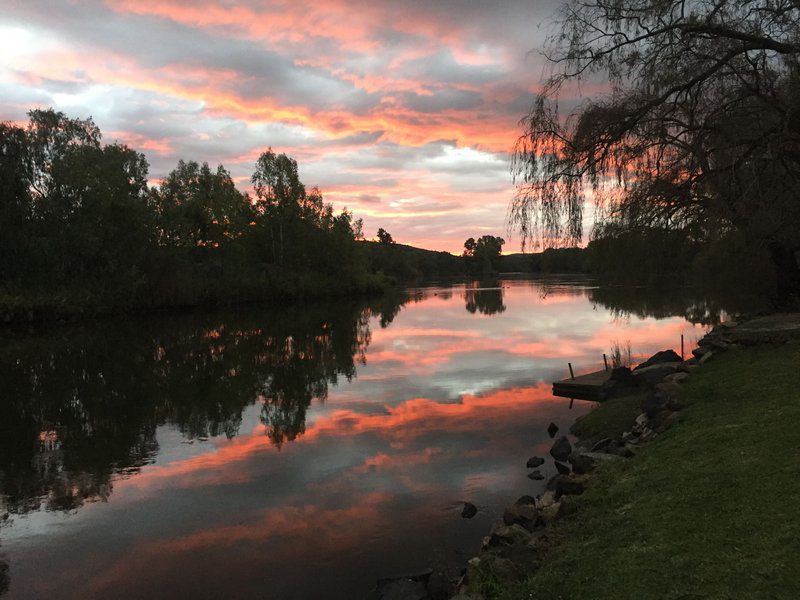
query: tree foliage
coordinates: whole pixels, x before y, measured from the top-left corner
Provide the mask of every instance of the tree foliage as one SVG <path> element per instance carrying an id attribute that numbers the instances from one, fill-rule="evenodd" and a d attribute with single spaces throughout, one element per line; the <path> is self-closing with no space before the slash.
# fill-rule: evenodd
<path id="1" fill-rule="evenodd" d="M 142 154 L 121 144 L 102 145 L 100 131 L 91 119 L 73 119 L 52 110 L 34 110 L 26 129 L 6 122 L 0 125 L 0 291 L 8 297 L 44 298 L 53 304 L 66 297 L 72 302 L 109 307 L 190 304 L 255 299 L 268 295 L 353 293 L 371 285 L 357 241 L 362 238 L 361 223 L 346 210 L 336 214 L 317 187 L 308 190 L 299 179 L 297 162 L 288 156 L 268 150 L 258 158 L 252 180 L 256 198 L 238 190 L 230 173 L 220 164 L 215 170 L 206 163 L 181 161 L 157 186 L 148 187 L 148 163 Z"/>
<path id="2" fill-rule="evenodd" d="M 512 167 L 518 189 L 509 214 L 526 241 L 536 243 L 576 242 L 581 239 L 585 201 L 590 197 L 598 207 L 597 220 L 603 226 L 610 222 L 629 230 L 655 228 L 682 232 L 684 236 L 704 243 L 734 234 L 745 238 L 752 247 L 766 248 L 780 266 L 792 271 L 792 253 L 800 249 L 800 232 L 795 225 L 800 219 L 800 103 L 800 4 L 791 0 L 702 0 L 691 2 L 675 0 L 571 0 L 562 7 L 555 32 L 548 42 L 547 54 L 554 68 L 523 122 L 524 134 L 519 138 Z M 607 92 L 576 104 L 565 118 L 558 105 L 583 80 L 608 83 Z"/>

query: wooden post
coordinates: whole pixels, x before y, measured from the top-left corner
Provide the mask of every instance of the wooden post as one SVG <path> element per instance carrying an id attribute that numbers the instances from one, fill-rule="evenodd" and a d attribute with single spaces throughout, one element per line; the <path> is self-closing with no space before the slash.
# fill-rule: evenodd
<path id="1" fill-rule="evenodd" d="M 569 409 L 571 410 L 573 408 L 574 398 L 570 398 L 570 402 Z"/>
<path id="2" fill-rule="evenodd" d="M 681 359 L 684 360 L 684 336 L 685 335 L 681 334 Z"/>
<path id="3" fill-rule="evenodd" d="M 571 363 L 568 363 L 570 374 L 572 379 L 574 380 L 575 378 L 573 370 Z"/>
<path id="4" fill-rule="evenodd" d="M 607 371 L 609 370 L 607 358 L 606 354 L 604 352 L 603 357 L 605 368 L 606 372 Z"/>

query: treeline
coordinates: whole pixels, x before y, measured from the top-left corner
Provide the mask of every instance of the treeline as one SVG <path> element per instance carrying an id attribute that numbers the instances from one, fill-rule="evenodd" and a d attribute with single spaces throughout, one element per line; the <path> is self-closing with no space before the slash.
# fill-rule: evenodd
<path id="1" fill-rule="evenodd" d="M 255 196 L 240 192 L 225 167 L 181 161 L 158 186 L 148 186 L 148 164 L 144 155 L 122 144 L 101 144 L 101 132 L 92 120 L 72 119 L 52 110 L 33 110 L 26 128 L 8 122 L 0 125 L 0 292 L 8 320 L 17 309 L 32 312 L 177 306 L 228 303 L 272 297 L 351 294 L 377 289 L 380 281 L 368 273 L 367 261 L 357 242 L 362 238 L 361 223 L 346 210 L 336 215 L 317 188 L 307 189 L 299 178 L 296 160 L 268 149 L 258 159 L 251 179 Z"/>

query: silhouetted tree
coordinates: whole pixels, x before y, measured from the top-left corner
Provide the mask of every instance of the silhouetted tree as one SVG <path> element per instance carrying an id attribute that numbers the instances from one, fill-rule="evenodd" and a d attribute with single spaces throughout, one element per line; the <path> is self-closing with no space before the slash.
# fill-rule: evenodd
<path id="1" fill-rule="evenodd" d="M 378 228 L 377 234 L 378 242 L 382 244 L 393 244 L 394 241 L 390 233 L 382 228 Z"/>
<path id="2" fill-rule="evenodd" d="M 800 6 L 792 0 L 704 0 L 688 3 L 677 0 L 627 0 L 609 3 L 602 0 L 571 0 L 564 5 L 546 52 L 555 67 L 524 121 L 524 132 L 517 144 L 513 168 L 518 186 L 510 216 L 526 240 L 548 244 L 581 240 L 586 190 L 591 190 L 601 224 L 613 223 L 629 230 L 649 228 L 673 231 L 705 245 L 730 238 L 741 239 L 751 257 L 763 249 L 781 272 L 783 282 L 797 288 L 800 282 L 796 251 L 800 250 L 800 196 L 800 124 L 796 99 L 800 88 Z M 579 104 L 567 119 L 558 113 L 558 99 L 563 89 L 572 92 L 583 77 L 609 80 L 608 92 Z"/>
<path id="3" fill-rule="evenodd" d="M 465 240 L 463 256 L 472 267 L 480 269 L 487 273 L 496 269 L 501 255 L 502 247 L 505 243 L 504 239 L 499 237 L 488 235 L 484 235 L 477 239 L 471 238 Z"/>

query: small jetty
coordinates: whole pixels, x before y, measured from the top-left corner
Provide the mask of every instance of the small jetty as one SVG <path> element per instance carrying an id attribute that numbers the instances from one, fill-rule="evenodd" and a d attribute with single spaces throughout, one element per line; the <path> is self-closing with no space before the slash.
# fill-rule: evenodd
<path id="1" fill-rule="evenodd" d="M 605 400 L 607 396 L 607 383 L 611 374 L 610 370 L 603 370 L 595 372 L 589 373 L 553 382 L 552 395 L 574 399 L 594 400 L 598 401 Z"/>

